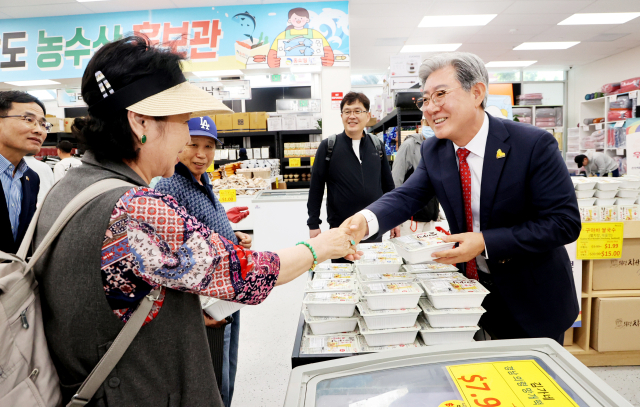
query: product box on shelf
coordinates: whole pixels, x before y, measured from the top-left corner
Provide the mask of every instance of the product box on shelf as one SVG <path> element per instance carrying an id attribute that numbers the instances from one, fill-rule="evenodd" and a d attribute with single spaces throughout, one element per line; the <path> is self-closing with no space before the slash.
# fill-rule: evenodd
<path id="1" fill-rule="evenodd" d="M 283 125 L 282 116 L 272 116 L 267 118 L 267 127 L 268 131 L 279 131 L 283 130 Z"/>
<path id="2" fill-rule="evenodd" d="M 618 207 L 614 205 L 612 206 L 599 206 L 599 215 L 598 217 L 599 221 L 605 222 L 612 221 L 617 221 L 618 219 Z"/>
<path id="3" fill-rule="evenodd" d="M 637 272 L 640 270 L 640 239 L 624 239 L 622 248 L 621 257 L 617 259 L 593 260 L 593 272 L 592 289 L 595 291 L 610 290 L 640 290 L 640 273 Z"/>
<path id="4" fill-rule="evenodd" d="M 639 206 L 634 204 L 635 205 L 618 205 L 618 221 L 639 221 L 640 219 Z"/>
<path id="5" fill-rule="evenodd" d="M 219 114 L 215 116 L 214 121 L 216 125 L 217 131 L 222 132 L 229 132 L 233 130 L 233 114 Z"/>
<path id="6" fill-rule="evenodd" d="M 640 350 L 640 318 L 637 311 L 640 310 L 640 297 L 623 297 L 621 298 L 596 298 L 593 305 L 591 331 L 591 346 L 596 350 L 600 352 L 617 351 L 629 351 Z"/>
<path id="7" fill-rule="evenodd" d="M 249 113 L 234 113 L 232 114 L 233 126 L 233 131 L 240 131 L 249 130 L 250 128 L 250 124 Z"/>
<path id="8" fill-rule="evenodd" d="M 596 222 L 600 220 L 599 217 L 599 211 L 597 206 L 579 206 L 579 210 L 582 223 L 583 222 Z"/>
<path id="9" fill-rule="evenodd" d="M 296 115 L 290 114 L 284 114 L 286 115 L 282 115 L 282 130 L 284 131 L 288 131 L 297 130 L 296 121 Z"/>
<path id="10" fill-rule="evenodd" d="M 250 129 L 253 130 L 263 130 L 261 131 L 267 130 L 267 124 L 268 114 L 265 112 L 250 112 L 249 117 Z"/>
<path id="11" fill-rule="evenodd" d="M 74 123 L 75 119 L 75 118 L 65 118 L 64 121 L 64 132 L 69 133 L 73 132 L 71 128 Z"/>

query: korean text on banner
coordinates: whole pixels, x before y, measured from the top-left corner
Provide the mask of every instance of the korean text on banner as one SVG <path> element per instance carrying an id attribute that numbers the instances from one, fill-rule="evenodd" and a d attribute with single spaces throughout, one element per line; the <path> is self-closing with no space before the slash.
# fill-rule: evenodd
<path id="1" fill-rule="evenodd" d="M 583 260 L 596 259 L 610 259 L 621 258 L 622 254 L 624 223 L 620 222 L 615 223 L 608 222 L 604 223 L 589 223 L 583 224 L 582 230 L 577 242 L 577 259 Z"/>
<path id="2" fill-rule="evenodd" d="M 448 371 L 463 399 L 470 406 L 509 406 L 526 407 L 539 405 L 565 407 L 578 406 L 554 379 L 534 360 L 515 360 L 509 361 L 447 366 Z"/>

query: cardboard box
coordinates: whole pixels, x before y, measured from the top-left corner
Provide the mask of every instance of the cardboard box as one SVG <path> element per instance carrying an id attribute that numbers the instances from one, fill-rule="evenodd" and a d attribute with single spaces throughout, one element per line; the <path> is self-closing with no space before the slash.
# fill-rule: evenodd
<path id="1" fill-rule="evenodd" d="M 281 131 L 283 126 L 282 117 L 280 116 L 275 116 L 273 117 L 268 117 L 267 120 L 267 125 L 268 131 Z"/>
<path id="2" fill-rule="evenodd" d="M 64 132 L 70 133 L 72 132 L 71 128 L 75 120 L 75 118 L 65 118 L 64 121 Z"/>
<path id="3" fill-rule="evenodd" d="M 258 130 L 267 131 L 267 122 L 268 116 L 266 112 L 250 112 L 249 114 L 250 130 Z"/>
<path id="4" fill-rule="evenodd" d="M 269 147 L 262 147 L 261 150 L 261 158 L 264 159 L 268 159 L 269 157 Z"/>
<path id="5" fill-rule="evenodd" d="M 215 115 L 214 122 L 219 133 L 220 132 L 229 132 L 233 130 L 233 114 L 218 114 L 220 115 Z"/>
<path id="6" fill-rule="evenodd" d="M 296 124 L 297 130 L 310 130 L 316 127 L 312 125 L 314 124 L 315 120 L 312 116 L 296 116 Z M 303 144 L 305 143 L 300 143 Z M 300 147 L 303 148 L 305 147 Z"/>
<path id="7" fill-rule="evenodd" d="M 242 131 L 249 130 L 250 128 L 250 120 L 249 113 L 235 113 L 232 115 L 233 125 L 233 131 Z"/>
<path id="8" fill-rule="evenodd" d="M 374 117 L 373 117 L 367 122 L 366 126 L 368 127 L 375 126 L 373 125 L 377 124 L 378 120 Z"/>
<path id="9" fill-rule="evenodd" d="M 297 130 L 296 121 L 296 115 L 283 115 L 282 118 L 282 130 L 284 131 Z"/>
<path id="10" fill-rule="evenodd" d="M 253 148 L 253 158 L 255 159 L 264 158 L 266 157 L 261 157 L 261 149 L 259 148 Z"/>
<path id="11" fill-rule="evenodd" d="M 594 299 L 591 330 L 591 346 L 596 350 L 600 352 L 615 351 L 631 351 L 640 350 L 640 297 L 621 297 L 617 298 L 598 298 Z"/>
<path id="12" fill-rule="evenodd" d="M 624 239 L 622 250 L 621 259 L 593 260 L 593 290 L 623 290 L 640 289 L 640 239 Z"/>

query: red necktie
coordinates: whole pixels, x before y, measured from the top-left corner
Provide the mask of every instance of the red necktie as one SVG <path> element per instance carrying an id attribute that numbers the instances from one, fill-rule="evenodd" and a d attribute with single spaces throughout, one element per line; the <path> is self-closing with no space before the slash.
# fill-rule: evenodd
<path id="1" fill-rule="evenodd" d="M 470 151 L 464 148 L 460 148 L 457 150 L 457 154 L 459 161 L 459 170 L 463 193 L 466 220 L 467 232 L 473 232 L 473 218 L 471 206 L 471 174 L 469 166 L 467 162 L 467 158 L 470 153 Z M 475 258 L 467 262 L 466 269 L 466 275 L 468 278 L 477 280 L 478 278 L 476 259 Z"/>

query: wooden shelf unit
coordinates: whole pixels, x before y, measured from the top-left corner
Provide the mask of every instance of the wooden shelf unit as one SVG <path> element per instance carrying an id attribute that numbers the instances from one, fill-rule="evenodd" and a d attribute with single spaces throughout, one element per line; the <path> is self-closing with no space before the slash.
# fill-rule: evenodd
<path id="1" fill-rule="evenodd" d="M 604 352 L 599 352 L 591 347 L 591 322 L 594 299 L 600 298 L 623 297 L 640 297 L 640 290 L 607 290 L 601 291 L 593 290 L 593 268 L 594 260 L 583 260 L 582 299 L 581 297 L 582 327 L 573 328 L 573 344 L 564 347 L 583 363 L 587 366 L 607 366 L 640 365 L 640 351 Z M 624 239 L 640 239 L 640 221 L 625 221 L 624 226 Z"/>

